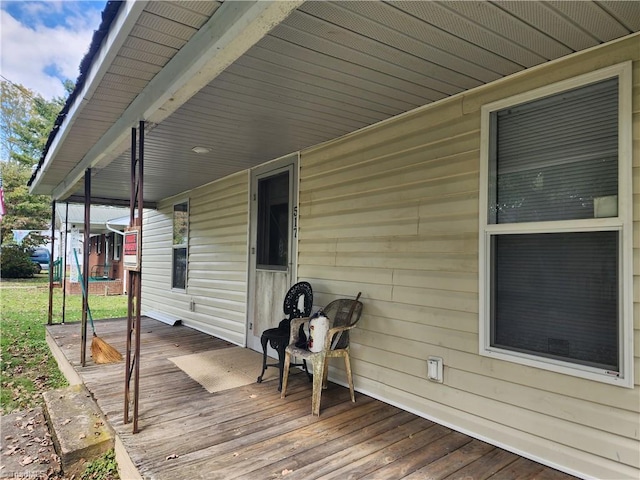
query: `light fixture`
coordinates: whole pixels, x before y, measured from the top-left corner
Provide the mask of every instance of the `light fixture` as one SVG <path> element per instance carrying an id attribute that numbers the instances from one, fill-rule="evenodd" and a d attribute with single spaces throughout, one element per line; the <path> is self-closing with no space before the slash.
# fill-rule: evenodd
<path id="1" fill-rule="evenodd" d="M 192 151 L 198 154 L 203 154 L 208 153 L 212 150 L 211 149 L 206 147 L 200 146 L 196 146 L 192 148 Z"/>

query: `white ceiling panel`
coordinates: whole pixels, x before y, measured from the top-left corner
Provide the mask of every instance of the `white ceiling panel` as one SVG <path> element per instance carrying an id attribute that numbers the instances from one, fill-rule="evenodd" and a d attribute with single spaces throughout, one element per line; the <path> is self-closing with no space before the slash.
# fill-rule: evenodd
<path id="1" fill-rule="evenodd" d="M 180 42 L 185 43 L 197 32 L 198 28 L 183 23 L 178 20 L 169 19 L 152 13 L 147 8 L 143 14 L 139 17 L 137 24 L 139 27 L 156 32 L 161 32 L 166 36 L 174 38 Z M 160 3 L 158 2 L 150 2 L 150 7 L 153 8 L 154 3 Z M 167 43 L 168 45 L 172 45 L 171 43 Z"/>
<path id="2" fill-rule="evenodd" d="M 159 17 L 167 19 L 172 23 L 178 23 L 196 29 L 198 29 L 207 22 L 220 5 L 220 2 L 206 1 L 183 1 L 179 2 L 157 1 L 153 1 L 148 4 L 145 10 Z"/>
<path id="3" fill-rule="evenodd" d="M 621 1 L 605 1 L 598 4 L 611 15 L 630 32 L 632 32 L 640 30 L 640 16 L 638 13 L 638 0 L 628 0 L 624 1 L 620 0 Z"/>
<path id="4" fill-rule="evenodd" d="M 119 54 L 125 57 L 135 59 L 142 58 L 151 63 L 155 63 L 160 65 L 164 65 L 177 53 L 177 49 L 149 41 L 145 39 L 129 36 L 126 40 Z"/>
<path id="5" fill-rule="evenodd" d="M 455 1 L 442 3 L 428 2 L 400 2 L 398 7 L 459 37 L 507 58 L 520 65 L 528 67 L 539 64 L 546 60 L 571 53 L 570 49 L 541 32 L 532 26 L 513 16 L 490 2 L 464 2 Z"/>
<path id="6" fill-rule="evenodd" d="M 154 28 L 141 25 L 136 25 L 132 31 L 131 35 L 147 40 L 147 41 L 178 50 L 186 44 L 186 40 L 167 33 L 163 31 L 155 30 Z"/>
<path id="7" fill-rule="evenodd" d="M 118 107 L 120 112 L 126 108 L 130 104 L 134 97 L 133 95 L 126 92 L 116 91 L 118 92 L 105 92 L 104 89 L 101 89 L 94 94 L 94 98 L 96 102 L 107 102 L 112 105 Z"/>
<path id="8" fill-rule="evenodd" d="M 574 23 L 567 20 L 560 12 L 543 2 L 514 0 L 516 1 L 500 1 L 494 2 L 496 6 L 515 16 L 553 39 L 559 43 L 564 45 L 572 51 L 576 51 L 594 46 L 598 43 L 596 39 Z"/>
<path id="9" fill-rule="evenodd" d="M 432 91 L 431 95 L 434 100 L 462 90 L 461 89 L 425 75 L 430 65 L 424 65 L 421 72 L 413 71 L 418 60 L 414 57 L 404 56 L 400 52 L 388 48 L 354 33 L 343 29 L 340 35 L 342 44 L 328 39 L 337 27 L 323 22 L 316 18 L 296 12 L 288 19 L 287 24 L 278 26 L 270 35 L 324 55 L 336 58 L 348 63 L 377 72 L 383 72 L 391 76 L 405 81 L 414 83 Z"/>
<path id="10" fill-rule="evenodd" d="M 399 102 L 417 105 L 443 97 L 441 93 L 422 86 L 388 74 L 384 71 L 375 70 L 323 54 L 274 37 L 270 36 L 261 41 L 259 46 L 262 50 L 258 53 L 268 62 L 283 65 L 287 64 L 315 74 L 324 78 L 331 78 L 341 80 L 344 84 L 373 95 L 380 95 Z M 286 50 L 286 55 L 281 53 Z"/>
<path id="11" fill-rule="evenodd" d="M 560 12 L 568 18 L 576 25 L 593 35 L 599 42 L 606 42 L 630 33 L 628 29 L 618 21 L 610 15 L 599 5 L 594 2 L 574 1 L 552 1 L 548 2 L 550 6 Z"/>
<path id="12" fill-rule="evenodd" d="M 233 65 L 229 67 L 225 73 L 235 74 L 252 78 L 262 78 L 264 82 L 286 85 L 294 95 L 308 95 L 318 99 L 328 99 L 328 101 L 342 103 L 350 108 L 354 107 L 372 111 L 379 117 L 386 118 L 394 113 L 395 109 L 370 97 L 364 98 L 353 95 L 343 89 L 343 85 L 335 81 L 328 80 L 313 76 L 307 72 L 294 70 L 286 66 L 273 65 L 256 58 L 246 56 Z"/>
<path id="13" fill-rule="evenodd" d="M 424 51 L 425 47 L 429 47 L 428 56 L 439 54 L 441 60 L 453 66 L 457 65 L 463 70 L 483 68 L 501 75 L 509 74 L 520 69 L 520 65 L 510 60 L 483 48 L 456 35 L 404 12 L 395 6 L 395 2 L 388 3 L 380 2 L 346 2 L 342 5 L 362 18 L 377 24 L 384 23 L 386 32 L 394 31 L 401 34 L 405 37 L 399 45 L 411 45 L 418 52 Z M 465 23 L 462 17 L 455 15 L 449 23 L 454 24 L 458 22 L 461 29 Z M 463 63 L 455 62 L 459 58 Z"/>
<path id="14" fill-rule="evenodd" d="M 152 78 L 160 71 L 163 65 L 160 65 L 143 60 L 132 59 L 125 56 L 119 56 L 113 61 L 112 73 L 128 76 L 130 71 L 136 71 L 141 73 L 145 76 L 139 78 L 147 78 L 150 74 Z M 120 69 L 122 73 L 118 70 L 116 68 Z"/>

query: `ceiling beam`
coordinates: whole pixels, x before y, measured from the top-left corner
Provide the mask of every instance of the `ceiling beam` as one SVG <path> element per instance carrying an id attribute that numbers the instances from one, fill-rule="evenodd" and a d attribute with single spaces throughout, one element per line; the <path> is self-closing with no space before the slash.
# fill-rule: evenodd
<path id="1" fill-rule="evenodd" d="M 103 197 L 91 196 L 90 203 L 92 205 L 114 206 L 121 207 L 130 207 L 130 200 L 128 199 L 113 198 Z M 72 195 L 61 201 L 72 204 L 79 203 L 84 203 L 84 195 Z M 145 201 L 143 204 L 143 208 L 148 209 L 157 209 L 157 202 Z"/>

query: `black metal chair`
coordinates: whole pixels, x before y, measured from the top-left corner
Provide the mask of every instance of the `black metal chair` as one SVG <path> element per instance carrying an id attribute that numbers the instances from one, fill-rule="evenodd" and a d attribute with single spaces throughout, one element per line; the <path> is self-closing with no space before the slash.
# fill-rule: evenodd
<path id="1" fill-rule="evenodd" d="M 287 293 L 283 305 L 283 310 L 286 317 L 280 321 L 278 327 L 268 329 L 263 332 L 261 336 L 261 343 L 263 351 L 263 365 L 262 372 L 257 379 L 257 383 L 261 383 L 265 372 L 268 367 L 275 367 L 279 368 L 279 380 L 278 391 L 281 391 L 282 387 L 285 353 L 285 349 L 289 343 L 290 335 L 290 325 L 292 320 L 296 318 L 307 317 L 310 315 L 313 304 L 313 295 L 311 285 L 307 282 L 299 282 L 292 286 Z M 278 353 L 278 363 L 267 364 L 267 343 Z M 301 364 L 309 376 L 311 378 L 305 361 Z"/>

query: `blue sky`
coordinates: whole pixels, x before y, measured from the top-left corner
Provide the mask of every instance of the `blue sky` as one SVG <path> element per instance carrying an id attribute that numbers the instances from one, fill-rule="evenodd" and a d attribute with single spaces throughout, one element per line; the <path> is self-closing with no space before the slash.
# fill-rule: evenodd
<path id="1" fill-rule="evenodd" d="M 0 75 L 14 83 L 21 84 L 48 99 L 65 94 L 62 84 L 63 79 L 77 80 L 80 62 L 88 50 L 94 30 L 100 25 L 102 11 L 106 4 L 106 0 L 95 1 L 89 0 L 74 1 L 70 0 L 38 1 L 0 0 Z"/>

